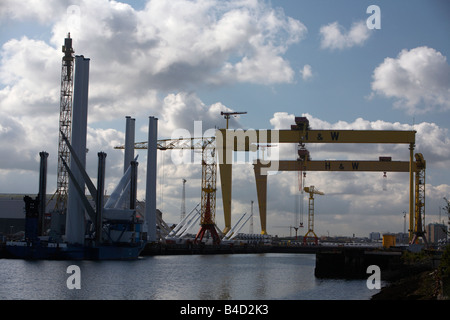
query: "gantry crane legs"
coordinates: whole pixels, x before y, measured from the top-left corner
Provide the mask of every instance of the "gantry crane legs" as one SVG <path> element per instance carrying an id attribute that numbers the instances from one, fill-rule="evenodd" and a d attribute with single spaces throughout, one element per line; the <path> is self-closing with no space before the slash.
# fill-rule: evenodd
<path id="1" fill-rule="evenodd" d="M 224 227 L 223 233 L 226 234 L 231 230 L 231 204 L 232 194 L 231 190 L 232 180 L 232 164 L 223 159 L 223 153 L 219 152 L 219 168 L 221 180 L 222 196 L 224 215 L 225 229 Z M 221 112 L 221 116 L 222 114 L 226 120 L 226 131 L 229 127 L 229 120 L 232 115 L 247 114 L 247 112 Z M 230 191 L 223 192 L 224 188 Z"/>

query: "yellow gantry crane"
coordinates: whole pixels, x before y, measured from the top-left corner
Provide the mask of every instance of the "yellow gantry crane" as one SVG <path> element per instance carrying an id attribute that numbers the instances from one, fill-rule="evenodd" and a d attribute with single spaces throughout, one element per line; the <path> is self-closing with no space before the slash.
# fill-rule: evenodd
<path id="1" fill-rule="evenodd" d="M 269 171 L 358 171 L 403 172 L 409 173 L 409 239 L 412 240 L 414 235 L 422 236 L 425 193 L 425 163 L 419 155 L 414 162 L 415 135 L 417 131 L 381 130 L 310 130 L 307 118 L 295 117 L 296 124 L 285 130 L 251 130 L 245 131 L 221 129 L 216 131 L 216 147 L 219 154 L 222 194 L 226 228 L 231 222 L 231 190 L 232 182 L 231 156 L 232 151 L 251 151 L 253 145 L 262 144 L 297 143 L 300 147 L 299 159 L 293 161 L 285 160 L 275 160 L 262 162 L 258 159 L 254 163 L 254 168 L 261 224 L 261 233 L 266 235 L 266 221 L 267 175 Z M 377 161 L 350 161 L 346 160 L 314 161 L 310 160 L 304 147 L 306 143 L 333 144 L 402 144 L 409 145 L 409 161 L 396 161 L 381 159 Z"/>
<path id="2" fill-rule="evenodd" d="M 304 191 L 310 195 L 309 199 L 308 208 L 308 230 L 306 234 L 304 235 L 303 242 L 305 245 L 307 242 L 308 238 L 312 236 L 314 239 L 315 244 L 318 244 L 318 238 L 314 231 L 314 195 L 324 195 L 324 193 L 316 189 L 315 189 L 314 185 L 309 187 L 304 187 Z"/>

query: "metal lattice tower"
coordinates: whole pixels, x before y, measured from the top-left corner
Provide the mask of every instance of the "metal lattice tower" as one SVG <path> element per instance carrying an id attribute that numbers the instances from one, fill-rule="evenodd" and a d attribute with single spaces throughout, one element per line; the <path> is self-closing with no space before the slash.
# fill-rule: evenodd
<path id="1" fill-rule="evenodd" d="M 424 227 L 425 223 L 425 175 L 426 163 L 421 153 L 417 153 L 419 154 L 415 154 L 417 170 L 415 174 L 415 221 L 413 237 L 410 243 L 413 244 L 417 242 L 419 237 L 421 237 L 427 246 L 427 241 L 425 235 Z"/>
<path id="2" fill-rule="evenodd" d="M 216 197 L 216 185 L 217 169 L 215 155 L 215 145 L 210 145 L 207 141 L 203 147 L 202 158 L 202 182 L 201 205 L 201 211 L 202 213 L 201 224 L 209 224 L 214 223 L 215 219 Z M 206 215 L 207 202 L 208 198 L 210 202 L 210 216 L 209 219 Z"/>
<path id="3" fill-rule="evenodd" d="M 216 187 L 217 169 L 215 147 L 205 139 L 202 149 L 202 191 L 201 204 L 202 208 L 201 210 L 200 229 L 195 237 L 194 242 L 200 241 L 201 242 L 204 236 L 209 232 L 214 244 L 220 243 L 220 238 L 217 232 L 215 223 L 216 213 Z"/>
<path id="4" fill-rule="evenodd" d="M 63 159 L 66 163 L 70 163 L 70 152 L 62 137 L 63 133 L 70 142 L 71 138 L 72 110 L 73 81 L 74 61 L 74 51 L 72 47 L 72 40 L 69 33 L 62 48 L 64 55 L 62 59 L 61 82 L 60 105 L 59 133 L 58 152 L 57 189 L 54 196 L 56 195 L 56 202 L 55 209 L 63 211 L 66 207 L 69 181 L 67 171 L 63 164 Z"/>
<path id="5" fill-rule="evenodd" d="M 201 227 L 195 239 L 201 241 L 205 234 L 209 232 L 215 243 L 220 242 L 220 238 L 215 228 L 216 191 L 217 170 L 216 155 L 216 146 L 215 137 L 200 137 L 202 138 L 170 139 L 157 140 L 157 150 L 164 150 L 182 149 L 187 150 L 201 150 L 202 154 L 202 174 L 201 197 Z M 148 149 L 148 142 L 137 142 L 135 145 L 135 149 Z M 116 146 L 115 149 L 124 149 L 124 146 Z"/>
<path id="6" fill-rule="evenodd" d="M 204 143 L 202 147 L 202 179 L 201 202 L 201 227 L 196 236 L 194 242 L 201 241 L 206 233 L 209 232 L 214 244 L 220 243 L 220 238 L 215 228 L 216 191 L 217 166 L 216 164 L 215 145 L 211 144 L 208 140 L 204 140 Z"/>
<path id="7" fill-rule="evenodd" d="M 308 232 L 304 235 L 303 242 L 306 243 L 308 239 L 311 235 L 314 239 L 314 241 L 317 245 L 318 241 L 318 238 L 314 231 L 314 194 L 319 195 L 324 195 L 324 193 L 320 191 L 316 190 L 314 186 L 309 186 L 311 187 L 304 187 L 304 191 L 310 194 L 309 200 L 308 211 Z"/>

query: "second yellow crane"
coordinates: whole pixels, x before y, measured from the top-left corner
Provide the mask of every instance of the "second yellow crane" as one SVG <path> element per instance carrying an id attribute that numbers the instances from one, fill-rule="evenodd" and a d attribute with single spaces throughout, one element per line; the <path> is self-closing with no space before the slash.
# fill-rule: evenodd
<path id="1" fill-rule="evenodd" d="M 314 238 L 315 245 L 316 244 L 318 244 L 318 238 L 314 231 L 314 196 L 315 194 L 320 195 L 324 195 L 324 193 L 320 191 L 316 190 L 314 186 L 309 186 L 311 187 L 304 187 L 304 191 L 310 195 L 309 199 L 308 208 L 308 230 L 303 239 L 303 243 L 306 244 L 308 240 L 308 238 Z"/>

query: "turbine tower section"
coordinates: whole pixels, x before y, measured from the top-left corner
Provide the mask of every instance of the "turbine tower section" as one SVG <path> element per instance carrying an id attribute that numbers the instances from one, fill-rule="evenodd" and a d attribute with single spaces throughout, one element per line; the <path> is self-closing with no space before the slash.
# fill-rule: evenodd
<path id="1" fill-rule="evenodd" d="M 56 200 L 55 209 L 59 210 L 63 213 L 67 206 L 69 178 L 68 173 L 63 163 L 63 161 L 70 164 L 70 152 L 63 139 L 63 134 L 70 142 L 71 138 L 72 116 L 73 77 L 74 63 L 74 51 L 72 47 L 72 40 L 69 33 L 62 48 L 64 55 L 62 59 L 61 82 L 60 105 L 59 133 L 58 152 L 58 162 L 57 181 Z"/>

